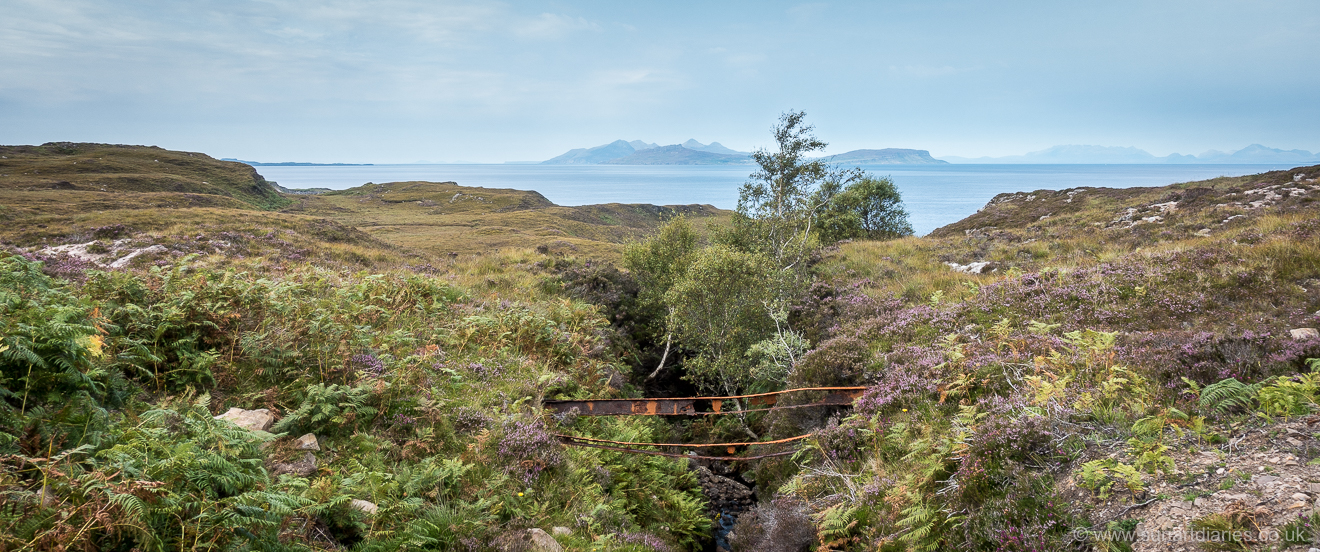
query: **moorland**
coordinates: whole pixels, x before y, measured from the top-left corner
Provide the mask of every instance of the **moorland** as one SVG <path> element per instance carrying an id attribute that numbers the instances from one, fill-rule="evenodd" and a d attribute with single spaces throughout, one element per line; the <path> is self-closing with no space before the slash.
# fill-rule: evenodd
<path id="1" fill-rule="evenodd" d="M 555 206 L 537 193 L 424 182 L 382 183 L 322 194 L 283 194 L 247 165 L 152 147 L 57 143 L 0 149 L 0 550 L 405 550 L 1032 550 L 1305 549 L 1320 542 L 1320 441 L 1314 427 L 1320 390 L 1320 166 L 1150 188 L 1037 190 L 997 196 L 980 212 L 925 236 L 858 232 L 849 216 L 778 221 L 751 207 L 735 213 L 706 206 Z M 549 412 L 545 400 L 745 394 L 834 385 L 866 388 L 851 406 L 776 409 L 728 416 L 589 416 Z M 631 443 L 793 442 L 698 452 L 728 459 L 690 460 L 563 445 L 558 434 Z M 1227 537 L 1197 543 L 1194 531 Z"/>

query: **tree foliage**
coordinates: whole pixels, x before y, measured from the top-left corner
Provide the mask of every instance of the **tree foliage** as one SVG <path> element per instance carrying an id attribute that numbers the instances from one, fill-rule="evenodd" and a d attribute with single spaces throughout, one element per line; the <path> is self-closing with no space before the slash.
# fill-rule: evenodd
<path id="1" fill-rule="evenodd" d="M 685 345 L 699 352 L 687 365 L 687 378 L 705 389 L 733 394 L 751 384 L 751 371 L 745 357 L 746 351 L 773 331 L 773 323 L 767 313 L 767 304 L 775 298 L 778 285 L 769 259 L 760 253 L 740 251 L 723 245 L 713 245 L 697 252 L 684 278 L 675 283 L 666 295 L 666 303 L 674 309 L 672 320 L 677 335 Z"/>
<path id="2" fill-rule="evenodd" d="M 827 243 L 847 239 L 868 239 L 879 240 L 911 235 L 913 231 L 899 193 L 892 180 L 888 178 L 878 178 L 867 175 L 853 181 L 832 198 L 821 214 L 817 226 L 822 241 Z"/>
<path id="3" fill-rule="evenodd" d="M 872 177 L 859 168 L 843 168 L 829 165 L 823 159 L 809 157 L 814 152 L 823 151 L 827 144 L 813 134 L 814 127 L 804 123 L 805 112 L 783 113 L 772 131 L 776 144 L 776 151 L 761 149 L 751 155 L 759 167 L 741 187 L 733 235 L 729 241 L 745 249 L 760 251 L 772 258 L 781 269 L 797 267 L 818 241 L 829 243 L 848 238 L 887 239 L 913 233 L 898 191 L 891 179 Z"/>

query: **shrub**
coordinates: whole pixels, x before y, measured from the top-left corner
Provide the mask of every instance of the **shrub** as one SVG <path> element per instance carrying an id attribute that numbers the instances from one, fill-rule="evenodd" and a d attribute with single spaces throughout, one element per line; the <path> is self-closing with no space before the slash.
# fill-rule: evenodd
<path id="1" fill-rule="evenodd" d="M 793 387 L 825 387 L 857 385 L 864 374 L 871 355 L 868 345 L 860 339 L 848 336 L 844 336 L 831 339 L 821 344 L 815 349 L 807 353 L 788 375 L 788 386 Z"/>
<path id="2" fill-rule="evenodd" d="M 505 464 L 505 470 L 512 474 L 518 475 L 525 484 L 531 484 L 543 471 L 557 467 L 564 461 L 559 440 L 545 426 L 540 418 L 515 418 L 504 422 L 494 440 L 498 456 Z"/>
<path id="3" fill-rule="evenodd" d="M 728 537 L 730 543 L 734 552 L 754 551 L 761 552 L 803 552 L 809 550 L 815 539 L 815 525 L 810 517 L 805 502 L 788 497 L 781 497 L 769 502 L 760 504 L 751 510 L 740 515 Z"/>

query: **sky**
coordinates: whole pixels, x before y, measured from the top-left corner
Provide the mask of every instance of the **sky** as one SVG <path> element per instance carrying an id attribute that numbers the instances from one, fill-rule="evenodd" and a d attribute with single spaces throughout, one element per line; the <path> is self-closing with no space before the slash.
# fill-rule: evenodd
<path id="1" fill-rule="evenodd" d="M 1015 155 L 1064 143 L 1140 147 L 1156 155 L 1238 149 L 1254 142 L 1282 149 L 1320 150 L 1320 8 L 1316 0 L 1006 1 L 727 2 L 637 1 L 451 2 L 440 0 L 167 0 L 0 0 L 0 144 L 66 141 L 142 144 L 250 160 L 379 163 L 545 160 L 574 147 L 589 147 L 620 139 L 672 144 L 692 138 L 745 151 L 770 146 L 770 129 L 782 111 L 803 110 L 833 154 L 863 148 L 902 147 L 967 157 Z"/>

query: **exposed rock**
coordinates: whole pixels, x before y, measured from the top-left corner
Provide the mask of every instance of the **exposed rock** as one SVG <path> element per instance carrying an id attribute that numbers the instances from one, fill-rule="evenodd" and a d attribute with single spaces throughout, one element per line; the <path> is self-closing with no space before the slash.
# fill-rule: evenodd
<path id="1" fill-rule="evenodd" d="M 378 511 L 379 507 L 375 504 L 365 500 L 355 499 L 350 502 L 351 507 L 366 513 L 373 515 Z"/>
<path id="2" fill-rule="evenodd" d="M 561 526 L 556 526 L 552 528 L 552 534 L 555 536 L 567 536 L 572 534 L 572 530 L 570 528 Z"/>
<path id="3" fill-rule="evenodd" d="M 223 414 L 215 417 L 218 420 L 225 420 L 245 429 L 256 431 L 265 431 L 270 428 L 274 421 L 274 417 L 268 409 L 247 410 L 237 407 L 233 407 Z"/>
<path id="4" fill-rule="evenodd" d="M 708 509 L 712 515 L 727 514 L 734 517 L 750 508 L 754 504 L 753 490 L 733 479 L 713 473 L 710 469 L 700 465 L 693 461 L 688 461 L 697 474 L 698 481 L 705 495 L 708 499 Z"/>
<path id="5" fill-rule="evenodd" d="M 563 548 L 552 536 L 537 527 L 528 530 L 505 533 L 495 539 L 495 548 L 502 551 L 509 552 L 517 551 L 522 552 L 562 552 Z"/>
<path id="6" fill-rule="evenodd" d="M 143 254 L 158 253 L 165 253 L 169 250 L 163 246 L 158 244 L 142 248 L 133 248 L 131 239 L 120 239 L 113 242 L 108 246 L 101 244 L 102 249 L 98 252 L 93 248 L 102 242 L 95 241 L 79 244 L 68 244 L 43 248 L 38 253 L 45 255 L 63 254 L 105 268 L 122 268 L 126 266 L 135 258 Z"/>
<path id="7" fill-rule="evenodd" d="M 294 444 L 295 448 L 302 450 L 308 450 L 319 451 L 320 449 L 318 441 L 315 435 L 311 433 L 308 433 L 298 438 Z"/>
<path id="8" fill-rule="evenodd" d="M 986 261 L 974 262 L 965 265 L 961 265 L 957 263 L 947 262 L 945 264 L 951 267 L 954 271 L 972 274 L 982 274 L 995 271 L 998 267 L 997 263 Z"/>
<path id="9" fill-rule="evenodd" d="M 143 254 L 156 253 L 164 253 L 168 250 L 163 246 L 158 244 L 143 248 L 134 250 L 119 259 L 112 262 L 108 265 L 111 268 L 122 268 L 126 266 L 135 258 Z"/>
<path id="10" fill-rule="evenodd" d="M 305 453 L 303 458 L 297 462 L 287 463 L 271 463 L 271 470 L 272 475 L 292 474 L 301 477 L 307 477 L 316 472 L 317 466 L 317 459 L 310 451 Z"/>
<path id="11" fill-rule="evenodd" d="M 1297 340 L 1316 339 L 1320 338 L 1320 332 L 1315 328 L 1298 328 L 1290 330 L 1290 335 L 1293 339 Z"/>
<path id="12" fill-rule="evenodd" d="M 1163 535 L 1162 539 L 1139 539 L 1131 545 L 1136 552 L 1198 551 L 1200 543 L 1193 538 L 1192 523 L 1209 515 L 1237 512 L 1250 516 L 1255 531 L 1278 530 L 1292 520 L 1320 512 L 1320 465 L 1307 465 L 1307 459 L 1316 442 L 1312 435 L 1314 428 L 1305 420 L 1276 421 L 1269 426 L 1249 429 L 1227 436 L 1230 442 L 1219 446 L 1193 445 L 1169 455 L 1177 467 L 1173 476 L 1143 476 L 1144 496 L 1100 499 L 1091 490 L 1079 489 L 1079 508 L 1095 524 L 1125 517 L 1140 520 L 1135 531 L 1155 535 Z M 1077 483 L 1070 478 L 1061 484 L 1066 491 Z"/>

